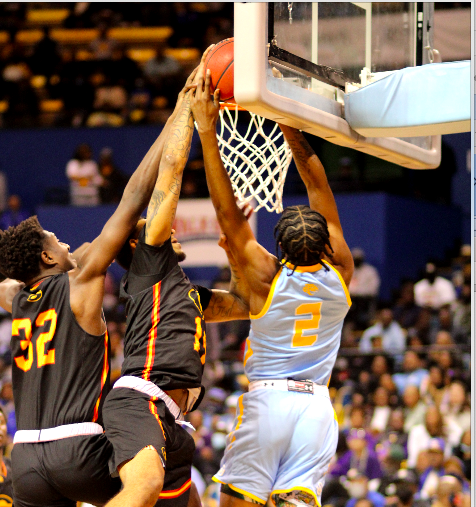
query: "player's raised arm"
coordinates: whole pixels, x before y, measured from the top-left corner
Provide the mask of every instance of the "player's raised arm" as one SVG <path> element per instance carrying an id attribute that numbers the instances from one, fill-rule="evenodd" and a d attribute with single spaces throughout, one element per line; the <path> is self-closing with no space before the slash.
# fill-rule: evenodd
<path id="1" fill-rule="evenodd" d="M 81 259 L 79 280 L 86 281 L 105 272 L 136 225 L 140 215 L 149 202 L 156 182 L 165 142 L 175 120 L 182 109 L 182 104 L 187 91 L 189 90 L 197 69 L 188 78 L 185 87 L 179 95 L 174 112 L 167 122 L 160 135 L 151 147 L 136 170 L 130 178 L 117 209 L 105 225 L 101 233 L 82 254 Z"/>
<path id="2" fill-rule="evenodd" d="M 259 292 L 268 293 L 269 288 L 267 280 L 273 277 L 276 271 L 276 262 L 274 257 L 258 244 L 246 219 L 237 205 L 229 177 L 224 167 L 220 156 L 216 134 L 216 126 L 219 110 L 219 90 L 215 91 L 212 98 L 210 94 L 210 75 L 208 71 L 205 77 L 198 74 L 198 87 L 192 91 L 192 110 L 202 145 L 207 182 L 213 204 L 215 208 L 220 227 L 227 237 L 232 254 L 236 260 L 243 268 L 244 275 L 251 288 Z"/>
<path id="3" fill-rule="evenodd" d="M 0 307 L 7 311 L 11 313 L 12 311 L 12 304 L 14 296 L 26 285 L 22 282 L 6 278 L 0 284 Z"/>
<path id="4" fill-rule="evenodd" d="M 341 273 L 346 283 L 350 283 L 353 271 L 353 261 L 351 253 L 344 238 L 337 207 L 333 193 L 329 185 L 323 165 L 301 132 L 297 129 L 280 124 L 281 129 L 287 141 L 291 148 L 294 160 L 299 173 L 306 187 L 309 199 L 310 207 L 325 217 L 329 231 L 331 244 L 334 252 L 329 260 Z"/>

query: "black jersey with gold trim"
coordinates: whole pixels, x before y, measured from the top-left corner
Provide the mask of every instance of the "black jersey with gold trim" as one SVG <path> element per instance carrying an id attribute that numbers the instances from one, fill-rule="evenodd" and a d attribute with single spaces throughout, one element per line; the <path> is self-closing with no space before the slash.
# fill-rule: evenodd
<path id="1" fill-rule="evenodd" d="M 141 377 L 154 383 L 163 389 L 172 389 L 200 387 L 206 353 L 206 332 L 203 314 L 209 303 L 211 296 L 211 290 L 193 285 L 180 267 L 170 239 L 159 248 L 145 244 L 142 230 L 130 269 L 124 276 L 121 285 L 121 298 L 126 299 L 127 329 L 124 344 L 124 360 L 121 374 Z"/>
<path id="2" fill-rule="evenodd" d="M 41 429 L 81 422 L 95 422 L 102 423 L 101 410 L 104 399 L 110 388 L 110 346 L 107 333 L 99 336 L 91 335 L 83 330 L 76 320 L 70 306 L 70 289 L 68 273 L 49 277 L 32 286 L 22 289 L 13 299 L 12 324 L 12 374 L 17 430 Z"/>

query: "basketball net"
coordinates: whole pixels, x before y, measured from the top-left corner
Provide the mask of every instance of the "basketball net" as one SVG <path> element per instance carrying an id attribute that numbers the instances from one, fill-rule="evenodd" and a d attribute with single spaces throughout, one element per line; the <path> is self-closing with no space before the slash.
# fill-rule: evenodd
<path id="1" fill-rule="evenodd" d="M 230 177 L 234 193 L 241 206 L 248 204 L 255 199 L 257 204 L 253 210 L 257 211 L 263 207 L 270 212 L 275 211 L 280 214 L 283 210 L 282 201 L 283 189 L 286 176 L 292 157 L 291 150 L 276 122 L 269 135 L 263 130 L 264 118 L 250 112 L 251 118 L 246 132 L 243 136 L 237 129 L 239 111 L 246 111 L 236 104 L 228 103 L 220 103 L 219 126 L 217 137 L 221 156 L 224 166 Z"/>

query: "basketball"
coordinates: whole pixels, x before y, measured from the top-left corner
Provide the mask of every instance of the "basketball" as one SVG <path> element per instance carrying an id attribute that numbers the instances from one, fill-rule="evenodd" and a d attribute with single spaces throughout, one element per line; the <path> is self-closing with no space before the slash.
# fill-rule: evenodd
<path id="1" fill-rule="evenodd" d="M 205 63 L 205 68 L 211 70 L 211 85 L 210 89 L 213 93 L 218 87 L 220 90 L 220 101 L 231 101 L 234 97 L 234 38 L 228 38 L 216 44 L 207 56 Z"/>

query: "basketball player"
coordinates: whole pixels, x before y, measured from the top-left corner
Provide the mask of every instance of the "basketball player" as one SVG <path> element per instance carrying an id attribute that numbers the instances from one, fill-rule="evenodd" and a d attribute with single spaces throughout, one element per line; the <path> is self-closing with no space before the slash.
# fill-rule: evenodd
<path id="1" fill-rule="evenodd" d="M 194 72 L 179 97 L 175 111 L 129 181 L 117 209 L 95 240 L 78 251 L 76 260 L 70 253 L 68 245 L 59 241 L 53 233 L 43 229 L 35 216 L 23 221 L 16 227 L 0 232 L 0 272 L 10 278 L 0 284 L 0 305 L 12 314 L 12 369 L 17 429 L 12 454 L 13 484 L 16 507 L 50 506 L 74 507 L 76 500 L 102 506 L 120 490 L 120 479 L 111 479 L 108 463 L 113 449 L 106 438 L 102 425 L 102 407 L 109 388 L 110 364 L 110 347 L 102 309 L 106 271 L 135 226 L 153 191 L 165 140 L 193 78 Z"/>
<path id="2" fill-rule="evenodd" d="M 219 89 L 210 97 L 210 75 L 207 71 L 206 77 L 200 74 L 197 88 L 192 93 L 192 110 L 202 144 L 208 185 L 222 231 L 226 234 L 230 248 L 250 288 L 250 307 L 251 329 L 245 352 L 245 371 L 250 382 L 249 392 L 239 398 L 234 427 L 228 438 L 222 465 L 214 480 L 222 483 L 220 506 L 245 507 L 252 503 L 265 505 L 270 497 L 274 506 L 319 506 L 324 477 L 337 445 L 338 426 L 330 400 L 327 386 L 339 347 L 342 324 L 351 302 L 347 288 L 353 272 L 352 256 L 344 238 L 334 197 L 329 187 L 323 166 L 300 132 L 283 125 L 281 129 L 291 147 L 298 170 L 307 188 L 310 206 L 293 206 L 285 209 L 275 228 L 278 259 L 258 244 L 247 222 L 236 205 L 230 180 L 220 158 L 216 134 L 216 125 L 219 109 Z"/>
<path id="3" fill-rule="evenodd" d="M 230 292 L 212 291 L 191 284 L 179 265 L 185 256 L 172 228 L 193 132 L 193 120 L 190 109 L 190 97 L 188 93 L 165 143 L 157 181 L 147 212 L 147 218 L 139 221 L 135 233 L 118 257 L 118 261 L 128 270 L 121 283 L 121 297 L 126 300 L 127 328 L 124 343 L 124 359 L 121 375 L 105 402 L 104 415 L 106 434 L 115 449 L 111 472 L 119 472 L 124 488 L 107 506 L 145 507 L 154 505 L 176 507 L 201 506 L 197 492 L 191 493 L 191 465 L 195 447 L 193 439 L 185 429 L 183 415 L 197 408 L 205 392 L 201 383 L 206 351 L 205 321 L 221 321 L 248 318 L 248 308 L 238 296 L 239 288 L 235 275 Z"/>

